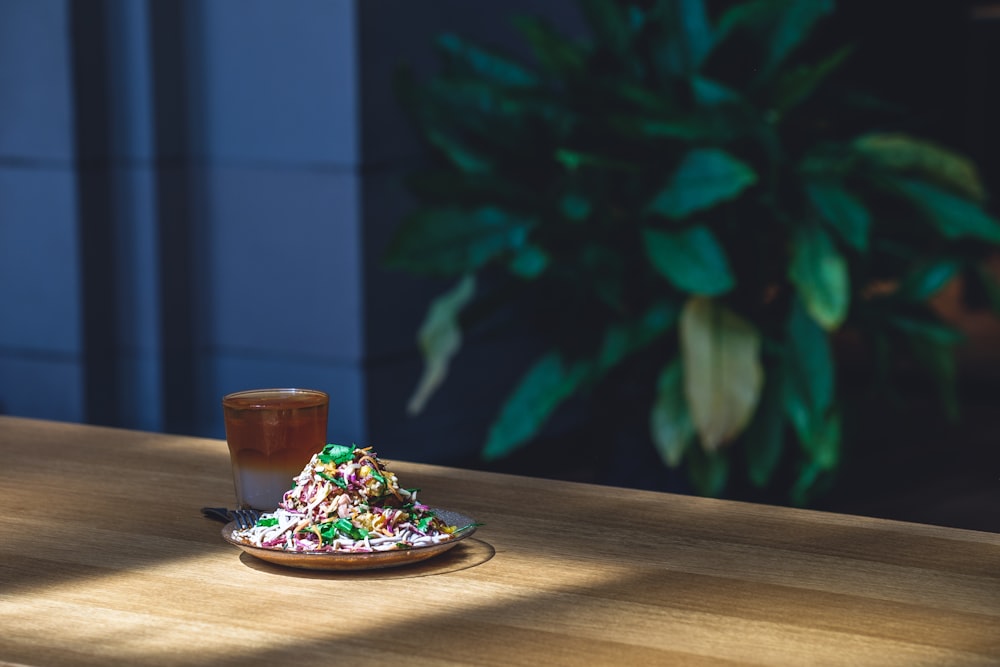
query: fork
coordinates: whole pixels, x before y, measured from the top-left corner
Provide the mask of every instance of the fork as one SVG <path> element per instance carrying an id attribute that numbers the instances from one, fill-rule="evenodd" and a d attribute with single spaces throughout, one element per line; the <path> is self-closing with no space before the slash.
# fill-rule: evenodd
<path id="1" fill-rule="evenodd" d="M 239 529 L 243 529 L 252 527 L 260 516 L 262 512 L 252 509 L 230 509 L 218 507 L 203 507 L 202 513 L 211 518 L 216 518 L 225 521 L 234 521 Z"/>
<path id="2" fill-rule="evenodd" d="M 252 509 L 235 509 L 230 511 L 239 529 L 245 529 L 254 526 L 261 513 L 260 511 Z"/>

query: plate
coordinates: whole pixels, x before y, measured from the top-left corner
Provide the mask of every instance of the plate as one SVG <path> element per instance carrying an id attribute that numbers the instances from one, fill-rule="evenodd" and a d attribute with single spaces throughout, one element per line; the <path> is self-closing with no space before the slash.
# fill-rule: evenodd
<path id="1" fill-rule="evenodd" d="M 289 551 L 273 548 L 256 547 L 239 541 L 231 536 L 236 527 L 235 522 L 230 522 L 223 527 L 222 536 L 225 541 L 241 549 L 248 554 L 264 561 L 288 567 L 316 570 L 362 570 L 393 567 L 414 563 L 442 554 L 476 532 L 475 521 L 465 515 L 447 510 L 433 509 L 434 513 L 448 525 L 469 526 L 457 532 L 452 539 L 434 545 L 415 547 L 410 549 L 357 553 L 310 551 Z"/>

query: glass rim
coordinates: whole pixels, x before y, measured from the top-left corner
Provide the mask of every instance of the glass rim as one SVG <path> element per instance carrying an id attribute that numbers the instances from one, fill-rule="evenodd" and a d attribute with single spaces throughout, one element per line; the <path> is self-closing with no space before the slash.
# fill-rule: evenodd
<path id="1" fill-rule="evenodd" d="M 238 399 L 250 397 L 259 396 L 263 398 L 270 397 L 280 398 L 292 395 L 300 395 L 313 396 L 329 402 L 329 395 L 325 392 L 321 390 L 315 389 L 291 387 L 274 387 L 272 388 L 264 388 L 243 390 L 226 394 L 222 399 L 223 406 L 228 407 L 238 407 L 242 409 L 266 409 L 272 406 L 262 404 L 231 406 L 231 401 Z"/>

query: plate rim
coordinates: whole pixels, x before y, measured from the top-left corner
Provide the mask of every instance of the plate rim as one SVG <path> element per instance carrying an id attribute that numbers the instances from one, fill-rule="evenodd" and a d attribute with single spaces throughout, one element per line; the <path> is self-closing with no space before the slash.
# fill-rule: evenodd
<path id="1" fill-rule="evenodd" d="M 409 549 L 362 552 L 322 551 L 291 551 L 270 547 L 262 547 L 245 543 L 231 537 L 236 525 L 235 521 L 230 521 L 224 525 L 220 533 L 224 541 L 259 559 L 276 564 L 308 569 L 365 569 L 366 564 L 372 568 L 407 564 L 417 562 L 443 553 L 474 534 L 481 524 L 465 514 L 451 510 L 431 507 L 431 511 L 438 515 L 445 513 L 464 522 L 465 527 L 454 534 L 453 539 L 423 546 L 416 546 Z M 321 567 L 321 562 L 329 563 L 331 567 Z M 339 567 L 335 564 L 348 565 L 348 567 Z"/>

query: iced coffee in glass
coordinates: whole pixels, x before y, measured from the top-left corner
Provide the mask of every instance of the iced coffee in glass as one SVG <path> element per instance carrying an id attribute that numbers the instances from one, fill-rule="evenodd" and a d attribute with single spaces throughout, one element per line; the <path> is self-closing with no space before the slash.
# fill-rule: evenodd
<path id="1" fill-rule="evenodd" d="M 291 486 L 292 480 L 303 469 L 313 454 L 321 450 L 326 443 L 327 420 L 329 399 L 327 394 L 319 390 L 288 388 L 245 390 L 223 397 L 226 438 L 230 452 L 238 507 L 270 511 L 276 508 L 283 495 Z"/>

